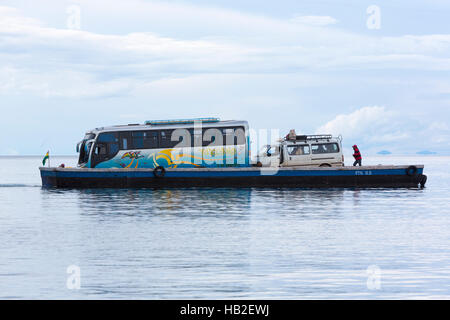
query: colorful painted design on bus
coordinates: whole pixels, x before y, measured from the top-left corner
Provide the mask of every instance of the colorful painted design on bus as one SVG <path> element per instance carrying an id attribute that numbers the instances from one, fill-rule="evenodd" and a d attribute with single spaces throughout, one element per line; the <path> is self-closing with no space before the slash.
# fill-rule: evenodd
<path id="1" fill-rule="evenodd" d="M 169 168 L 209 167 L 244 166 L 248 166 L 248 160 L 245 156 L 245 146 L 230 146 L 228 147 L 217 147 L 192 149 L 185 151 L 181 149 L 146 150 L 121 152 L 114 158 L 96 165 L 96 168 L 154 168 L 160 166 Z"/>

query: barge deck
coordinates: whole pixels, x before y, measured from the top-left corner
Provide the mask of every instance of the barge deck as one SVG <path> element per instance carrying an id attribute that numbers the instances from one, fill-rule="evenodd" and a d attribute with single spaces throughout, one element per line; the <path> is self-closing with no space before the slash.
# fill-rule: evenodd
<path id="1" fill-rule="evenodd" d="M 378 165 L 376 166 L 348 167 L 275 167 L 271 168 L 249 167 L 205 168 L 165 168 L 159 167 L 159 170 L 151 169 L 108 169 L 56 168 L 40 167 L 42 186 L 48 188 L 134 188 L 189 187 L 282 187 L 329 188 L 352 187 L 387 188 L 411 188 L 424 187 L 427 178 L 423 173 L 424 165 L 392 166 Z"/>

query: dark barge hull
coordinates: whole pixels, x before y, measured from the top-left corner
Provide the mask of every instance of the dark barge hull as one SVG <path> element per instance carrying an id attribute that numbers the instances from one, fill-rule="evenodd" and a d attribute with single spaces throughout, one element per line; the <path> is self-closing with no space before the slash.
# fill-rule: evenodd
<path id="1" fill-rule="evenodd" d="M 272 169 L 251 167 L 243 168 L 186 168 L 166 169 L 162 177 L 155 175 L 154 169 L 90 169 L 68 168 L 40 168 L 43 187 L 56 188 L 147 188 L 174 187 L 294 187 L 319 188 L 352 187 L 389 188 L 425 186 L 426 178 L 423 174 L 423 164 L 413 166 L 376 166 L 323 168 L 313 167 L 293 167 Z"/>

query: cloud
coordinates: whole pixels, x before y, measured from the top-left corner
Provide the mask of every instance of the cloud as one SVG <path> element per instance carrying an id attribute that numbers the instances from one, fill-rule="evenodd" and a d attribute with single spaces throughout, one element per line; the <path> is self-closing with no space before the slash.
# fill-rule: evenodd
<path id="1" fill-rule="evenodd" d="M 335 18 L 328 16 L 307 16 L 295 15 L 293 19 L 292 18 L 292 22 L 306 25 L 315 26 L 325 26 L 335 24 L 338 22 Z"/>
<path id="2" fill-rule="evenodd" d="M 319 134 L 327 134 L 342 135 L 347 147 L 356 144 L 360 145 L 370 152 L 374 153 L 382 149 L 385 149 L 396 152 L 407 152 L 423 150 L 432 150 L 447 153 L 450 146 L 450 130 L 446 123 L 439 121 L 429 123 L 413 115 L 392 111 L 383 106 L 367 106 L 356 110 L 348 114 L 339 114 L 334 119 L 319 127 L 315 132 Z"/>
<path id="3" fill-rule="evenodd" d="M 20 10 L 0 5 L 0 68 L 14 70 L 15 81 L 3 80 L 2 90 L 43 92 L 47 96 L 91 96 L 109 94 L 113 89 L 125 93 L 129 88 L 176 75 L 181 78 L 197 73 L 233 73 L 246 74 L 291 73 L 300 70 L 358 70 L 389 69 L 450 70 L 450 35 L 379 37 L 363 36 L 333 27 L 337 20 L 329 16 L 297 16 L 293 19 L 279 19 L 231 10 L 176 3 L 150 2 L 135 0 L 130 2 L 112 1 L 79 1 L 83 21 L 94 21 L 84 17 L 93 15 L 102 22 L 111 22 L 111 17 L 130 20 L 132 26 L 137 26 L 131 20 L 137 19 L 149 28 L 167 30 L 178 28 L 172 37 L 146 31 L 134 31 L 127 33 L 99 33 L 88 29 L 74 30 L 49 25 L 38 19 L 25 16 Z M 184 29 L 202 29 L 203 34 L 183 38 Z M 37 84 L 37 91 L 25 82 L 32 80 Z M 48 91 L 38 87 L 43 84 L 47 85 Z"/>
<path id="4" fill-rule="evenodd" d="M 389 124 L 393 116 L 392 112 L 388 112 L 384 106 L 368 106 L 357 110 L 349 114 L 341 114 L 337 116 L 332 120 L 328 122 L 324 125 L 317 129 L 317 133 L 324 133 L 341 134 L 345 136 L 353 138 L 357 137 L 371 129 L 381 127 L 379 126 Z"/>

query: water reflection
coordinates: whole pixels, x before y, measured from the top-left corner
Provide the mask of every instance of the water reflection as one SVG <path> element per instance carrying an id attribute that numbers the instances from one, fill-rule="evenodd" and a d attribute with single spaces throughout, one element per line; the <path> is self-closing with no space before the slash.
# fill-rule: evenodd
<path id="1" fill-rule="evenodd" d="M 93 215 L 108 215 L 106 214 L 137 216 L 145 216 L 150 217 L 154 216 L 199 217 L 205 216 L 210 217 L 225 218 L 229 217 L 238 218 L 244 218 L 249 215 L 250 211 L 251 195 L 251 189 L 216 189 L 109 189 L 105 190 L 93 189 L 80 190 L 75 191 L 78 203 L 82 214 Z"/>
<path id="2" fill-rule="evenodd" d="M 255 190 L 252 194 L 252 207 L 254 211 L 266 212 L 281 217 L 286 217 L 295 216 L 295 219 L 328 219 L 338 217 L 344 204 L 347 191 L 344 189 L 291 189 L 263 189 Z"/>
<path id="3" fill-rule="evenodd" d="M 349 196 L 356 200 L 359 196 L 359 190 L 334 189 L 274 188 L 183 188 L 178 189 L 84 189 L 78 190 L 42 189 L 43 198 L 47 199 L 63 197 L 67 200 L 71 199 L 80 207 L 80 214 L 89 216 L 104 215 L 116 216 L 169 217 L 188 217 L 245 218 L 252 214 L 260 214 L 270 213 L 281 216 L 298 215 L 298 218 L 333 218 L 346 208 L 345 204 Z M 51 202 L 44 202 L 43 206 L 49 205 Z"/>

